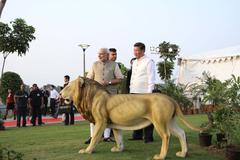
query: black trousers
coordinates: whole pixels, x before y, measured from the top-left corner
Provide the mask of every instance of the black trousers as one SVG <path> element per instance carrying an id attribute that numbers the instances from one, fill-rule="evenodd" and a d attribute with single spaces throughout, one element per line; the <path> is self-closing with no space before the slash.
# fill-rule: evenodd
<path id="1" fill-rule="evenodd" d="M 145 141 L 152 141 L 153 139 L 153 131 L 154 127 L 153 124 L 150 125 L 142 129 L 133 131 L 132 138 L 135 139 L 143 139 L 143 137 Z M 137 94 L 135 93 L 130 93 L 133 94 Z M 144 137 L 143 135 L 144 133 Z"/>
<path id="2" fill-rule="evenodd" d="M 34 127 L 36 124 L 36 119 L 38 116 L 38 125 L 41 125 L 42 123 L 42 114 L 41 107 L 39 106 L 32 106 L 32 120 L 31 121 Z"/>
<path id="3" fill-rule="evenodd" d="M 56 100 L 52 98 L 50 99 L 50 103 L 51 115 L 54 116 L 56 111 Z"/>
<path id="4" fill-rule="evenodd" d="M 22 126 L 26 126 L 26 121 L 27 109 L 27 105 L 26 107 L 18 108 L 17 109 L 17 126 L 20 127 L 21 126 L 20 122 L 21 124 L 21 117 L 23 121 L 22 122 Z"/>
<path id="5" fill-rule="evenodd" d="M 46 97 L 44 97 L 44 113 L 43 113 L 45 117 L 47 115 L 48 109 L 48 98 Z"/>
<path id="6" fill-rule="evenodd" d="M 150 125 L 143 129 L 133 131 L 132 137 L 134 138 L 132 139 L 141 139 L 143 138 L 148 141 L 148 140 L 151 141 L 153 140 L 153 131 L 154 127 L 152 123 L 151 125 Z"/>
<path id="7" fill-rule="evenodd" d="M 64 123 L 65 125 L 69 125 L 69 120 L 70 122 L 70 124 L 73 125 L 74 123 L 74 109 L 73 111 L 74 106 L 72 105 L 71 104 L 70 111 L 69 113 L 65 113 L 65 119 Z"/>

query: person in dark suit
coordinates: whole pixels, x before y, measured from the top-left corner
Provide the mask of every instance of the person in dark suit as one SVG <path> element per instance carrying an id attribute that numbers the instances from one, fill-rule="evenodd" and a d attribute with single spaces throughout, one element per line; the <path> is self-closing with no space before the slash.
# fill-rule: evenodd
<path id="1" fill-rule="evenodd" d="M 130 61 L 131 68 L 130 66 L 130 68 L 127 72 L 127 76 L 126 85 L 127 93 L 130 93 L 130 83 L 132 72 L 132 65 L 134 60 L 136 60 L 136 58 L 132 58 Z"/>
<path id="2" fill-rule="evenodd" d="M 48 111 L 48 99 L 50 95 L 50 93 L 47 89 L 43 89 L 42 91 L 44 99 L 44 108 L 43 115 L 46 116 Z"/>
<path id="3" fill-rule="evenodd" d="M 17 127 L 20 127 L 21 126 L 20 121 L 21 123 L 21 117 L 22 119 L 22 126 L 25 127 L 26 127 L 26 117 L 27 113 L 28 99 L 29 95 L 28 94 L 25 90 L 24 88 L 24 84 L 23 83 L 20 87 L 20 90 L 17 91 L 14 96 L 14 99 L 16 103 L 17 119 Z"/>
<path id="4" fill-rule="evenodd" d="M 37 84 L 33 84 L 33 89 L 30 93 L 29 97 L 31 109 L 32 109 L 32 123 L 34 127 L 36 124 L 36 117 L 38 117 L 38 125 L 42 125 L 43 124 L 42 121 L 42 110 L 44 107 L 44 102 L 43 95 L 41 91 L 38 87 Z"/>
<path id="5" fill-rule="evenodd" d="M 74 124 L 74 108 L 73 103 L 70 104 L 70 108 L 69 112 L 65 113 L 65 118 L 64 123 L 65 125 L 69 125 L 69 121 L 71 126 L 72 125 Z M 63 88 L 67 86 L 70 80 L 70 76 L 69 75 L 65 75 L 64 78 L 64 87 Z"/>

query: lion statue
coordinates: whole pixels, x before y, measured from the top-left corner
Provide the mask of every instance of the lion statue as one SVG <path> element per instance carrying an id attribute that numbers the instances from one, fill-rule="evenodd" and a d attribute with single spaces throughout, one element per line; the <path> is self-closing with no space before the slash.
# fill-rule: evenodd
<path id="1" fill-rule="evenodd" d="M 201 131 L 202 129 L 193 126 L 188 122 L 187 122 L 182 113 L 178 104 L 171 98 L 163 94 L 156 93 L 152 94 L 126 94 L 110 95 L 102 85 L 95 81 L 87 78 L 78 77 L 77 79 L 72 81 L 61 91 L 61 95 L 65 102 L 65 103 L 69 103 L 73 102 L 77 109 L 85 119 L 95 124 L 94 131 L 91 142 L 86 149 L 81 149 L 78 153 L 91 153 L 101 138 L 103 132 L 106 127 L 112 128 L 116 144 L 111 150 L 113 152 L 121 152 L 124 148 L 122 134 L 121 130 L 135 130 L 143 128 L 151 124 L 152 123 L 162 140 L 162 144 L 160 154 L 154 156 L 154 160 L 165 159 L 169 146 L 170 134 L 174 135 L 179 139 L 181 146 L 181 151 L 177 152 L 175 156 L 181 157 L 185 157 L 188 151 L 187 146 L 186 138 L 184 130 L 179 127 L 176 122 L 175 117 L 178 116 L 181 121 L 189 128 L 196 131 Z"/>

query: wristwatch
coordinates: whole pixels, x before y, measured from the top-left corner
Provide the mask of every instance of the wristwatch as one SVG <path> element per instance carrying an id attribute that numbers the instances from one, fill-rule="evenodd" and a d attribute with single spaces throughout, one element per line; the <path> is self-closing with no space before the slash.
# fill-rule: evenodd
<path id="1" fill-rule="evenodd" d="M 108 84 L 111 85 L 112 83 L 113 82 L 109 81 Z"/>

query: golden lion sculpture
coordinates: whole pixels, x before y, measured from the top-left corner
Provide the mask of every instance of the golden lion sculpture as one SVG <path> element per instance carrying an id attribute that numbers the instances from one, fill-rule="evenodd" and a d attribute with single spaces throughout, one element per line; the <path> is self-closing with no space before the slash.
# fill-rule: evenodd
<path id="1" fill-rule="evenodd" d="M 112 152 L 121 152 L 124 148 L 121 130 L 135 130 L 143 128 L 153 123 L 154 126 L 157 132 L 162 139 L 162 146 L 159 155 L 155 155 L 154 159 L 158 160 L 166 157 L 169 145 L 170 134 L 174 135 L 179 139 L 181 146 L 181 151 L 177 152 L 175 156 L 181 157 L 185 157 L 188 151 L 184 129 L 179 128 L 175 120 L 176 114 L 185 125 L 193 130 L 201 131 L 201 129 L 193 126 L 188 122 L 185 119 L 177 103 L 171 98 L 165 95 L 161 94 L 128 94 L 110 95 L 104 88 L 104 87 L 95 81 L 87 78 L 78 77 L 77 79 L 69 83 L 61 92 L 62 99 L 65 99 L 65 103 L 73 102 L 77 109 L 87 121 L 95 123 L 94 133 L 90 145 L 85 149 L 81 149 L 78 153 L 92 153 L 96 145 L 101 138 L 103 132 L 106 127 L 112 128 L 116 142 L 116 146 L 111 149 Z"/>

